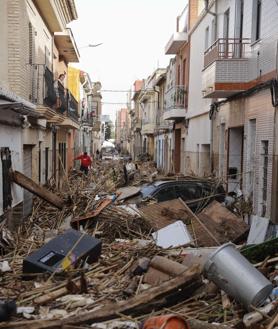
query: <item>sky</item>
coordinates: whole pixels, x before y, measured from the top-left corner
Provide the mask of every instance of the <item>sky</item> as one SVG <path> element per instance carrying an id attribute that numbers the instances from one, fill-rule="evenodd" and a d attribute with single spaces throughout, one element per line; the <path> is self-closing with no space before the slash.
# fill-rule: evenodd
<path id="1" fill-rule="evenodd" d="M 75 0 L 79 19 L 70 24 L 77 44 L 80 50 L 80 63 L 76 66 L 89 73 L 92 81 L 100 81 L 102 85 L 102 99 L 103 103 L 102 112 L 111 116 L 111 120 L 115 120 L 116 111 L 126 106 L 127 98 L 127 90 L 131 89 L 135 80 L 146 78 L 158 67 L 167 67 L 171 56 L 164 54 L 164 48 L 176 28 L 176 17 L 181 13 L 187 2 L 186 0 Z M 104 43 L 96 48 L 85 47 L 89 44 L 97 44 Z M 124 90 L 124 92 L 105 92 L 105 90 Z"/>

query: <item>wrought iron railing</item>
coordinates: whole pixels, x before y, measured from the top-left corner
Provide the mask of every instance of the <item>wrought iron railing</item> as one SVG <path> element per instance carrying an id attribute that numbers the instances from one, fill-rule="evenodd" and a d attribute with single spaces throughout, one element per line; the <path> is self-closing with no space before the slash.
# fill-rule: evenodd
<path id="1" fill-rule="evenodd" d="M 187 107 L 187 91 L 184 85 L 176 85 L 168 90 L 165 94 L 165 111 L 167 111 L 173 109 L 186 109 Z"/>
<path id="2" fill-rule="evenodd" d="M 47 106 L 62 114 L 64 114 L 78 121 L 79 116 L 78 111 L 78 103 L 73 96 L 69 90 L 64 87 L 61 81 L 55 80 L 52 71 L 44 64 L 30 64 L 30 75 L 31 87 L 29 99 L 34 104 Z"/>
<path id="3" fill-rule="evenodd" d="M 204 56 L 204 67 L 208 66 L 214 62 L 219 59 L 241 59 L 246 58 L 246 46 L 251 43 L 249 38 L 219 38 L 205 51 Z"/>

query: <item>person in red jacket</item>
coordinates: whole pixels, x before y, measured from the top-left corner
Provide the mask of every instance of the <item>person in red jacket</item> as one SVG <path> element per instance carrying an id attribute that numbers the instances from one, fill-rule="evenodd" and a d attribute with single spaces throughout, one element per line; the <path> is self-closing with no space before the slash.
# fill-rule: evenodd
<path id="1" fill-rule="evenodd" d="M 87 175 L 88 173 L 88 169 L 91 168 L 92 161 L 91 157 L 86 153 L 88 152 L 84 152 L 83 154 L 75 158 L 75 160 L 81 160 L 80 170 L 83 172 Z"/>

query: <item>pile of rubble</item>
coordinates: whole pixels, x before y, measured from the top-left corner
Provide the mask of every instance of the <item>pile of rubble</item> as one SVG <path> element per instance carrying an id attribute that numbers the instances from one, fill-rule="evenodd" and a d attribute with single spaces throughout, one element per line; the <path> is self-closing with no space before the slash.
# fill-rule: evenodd
<path id="1" fill-rule="evenodd" d="M 64 203 L 62 210 L 37 197 L 31 216 L 15 230 L 11 230 L 6 220 L 1 223 L 0 246 L 1 250 L 0 267 L 0 328 L 108 328 L 185 328 L 263 328 L 272 329 L 278 326 L 278 305 L 277 292 L 278 270 L 278 239 L 269 233 L 269 223 L 264 235 L 256 229 L 256 223 L 249 227 L 243 220 L 215 200 L 195 215 L 181 199 L 143 205 L 139 208 L 118 201 L 116 192 L 123 180 L 122 166 L 111 163 L 100 163 L 86 176 L 74 171 L 66 181 L 63 191 L 58 192 L 53 185 L 48 187 Z M 160 175 L 152 164 L 145 163 L 139 166 L 136 183 L 148 180 L 153 172 L 153 178 Z"/>

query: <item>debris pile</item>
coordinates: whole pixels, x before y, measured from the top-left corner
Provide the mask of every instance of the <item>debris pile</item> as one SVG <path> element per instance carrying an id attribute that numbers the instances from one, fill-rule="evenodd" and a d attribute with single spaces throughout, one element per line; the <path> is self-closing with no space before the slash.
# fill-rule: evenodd
<path id="1" fill-rule="evenodd" d="M 117 202 L 116 191 L 122 180 L 122 164 L 103 162 L 86 176 L 74 171 L 65 182 L 63 190 L 57 191 L 52 184 L 50 188 L 64 203 L 62 211 L 39 198 L 35 200 L 32 214 L 14 231 L 9 230 L 7 219 L 1 223 L 0 247 L 1 251 L 0 266 L 0 328 L 92 328 L 107 329 L 118 328 L 147 329 L 164 327 L 201 329 L 206 328 L 277 328 L 278 239 L 266 234 L 257 244 L 254 227 L 250 232 L 252 244 L 246 245 L 249 227 L 243 220 L 217 201 L 213 201 L 198 213 L 194 213 L 183 200 L 179 199 L 157 203 L 146 204 L 139 208 Z M 139 170 L 136 180 L 141 182 L 149 179 L 155 168 L 146 162 Z M 36 269 L 29 264 L 36 263 Z"/>

